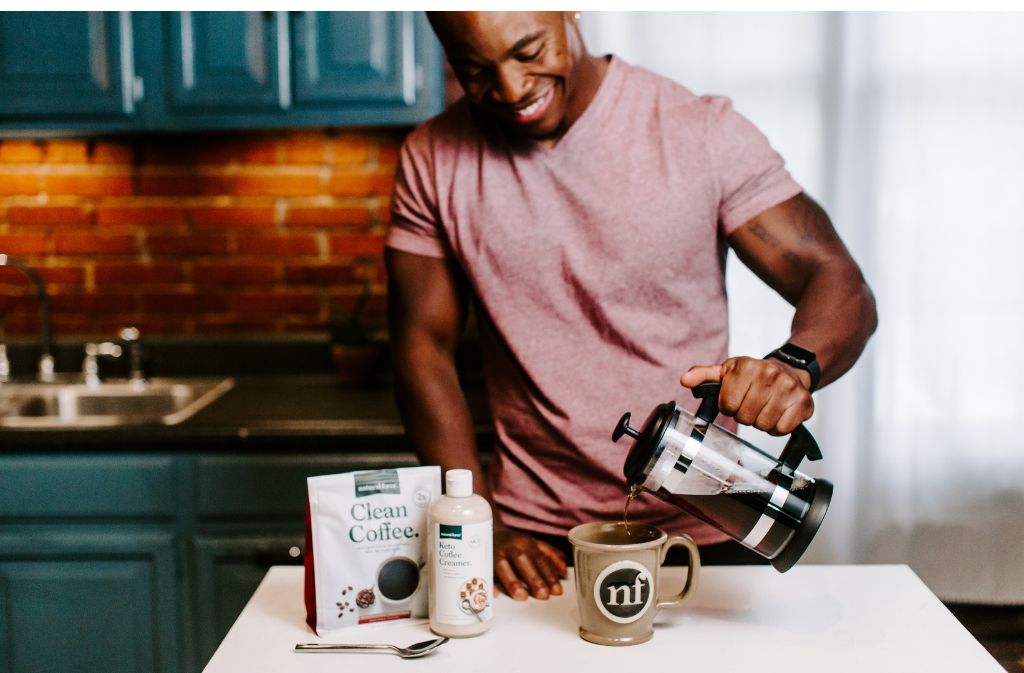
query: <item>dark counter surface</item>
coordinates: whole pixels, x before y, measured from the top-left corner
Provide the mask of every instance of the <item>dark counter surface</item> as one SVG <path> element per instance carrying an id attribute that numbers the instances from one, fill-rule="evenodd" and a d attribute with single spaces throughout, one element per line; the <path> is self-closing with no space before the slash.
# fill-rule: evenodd
<path id="1" fill-rule="evenodd" d="M 266 434 L 316 434 L 402 435 L 404 431 L 393 397 L 393 389 L 387 385 L 357 386 L 343 383 L 330 375 L 299 375 L 295 376 L 278 376 L 236 377 L 235 387 L 223 397 L 182 424 L 197 432 L 228 428 L 246 431 L 251 435 Z M 466 393 L 474 418 L 483 420 L 478 429 L 483 432 L 489 428 L 486 400 L 481 388 L 468 387 Z"/>
<path id="2" fill-rule="evenodd" d="M 247 430 L 251 433 L 270 433 L 281 432 L 306 434 L 341 433 L 403 434 L 391 387 L 378 385 L 364 386 L 345 385 L 331 375 L 299 375 L 295 376 L 258 376 L 236 377 L 233 390 L 182 424 L 197 432 L 206 432 L 229 428 L 233 432 Z"/>
<path id="3" fill-rule="evenodd" d="M 405 445 L 403 427 L 389 385 L 347 385 L 331 374 L 236 376 L 233 388 L 193 416 L 176 425 L 145 425 L 72 429 L 0 429 L 0 452 L 32 448 L 46 449 L 111 448 L 168 448 L 175 445 L 183 449 L 200 444 L 207 448 L 239 449 L 243 448 L 284 447 L 305 450 L 344 448 L 357 442 L 361 448 L 394 450 Z M 491 431 L 483 389 L 472 385 L 465 390 L 480 435 L 486 435 Z"/>
<path id="4" fill-rule="evenodd" d="M 155 377 L 232 377 L 235 381 L 234 388 L 180 424 L 61 429 L 0 428 L 0 453 L 22 450 L 148 450 L 206 449 L 221 450 L 332 450 L 358 447 L 363 450 L 410 450 L 395 403 L 386 364 L 371 380 L 359 384 L 346 382 L 329 344 L 324 339 L 294 338 L 271 340 L 153 340 L 146 344 L 154 365 L 149 372 Z M 474 356 L 461 357 L 469 373 L 464 381 L 465 392 L 481 441 L 486 443 L 492 432 L 483 384 Z M 57 359 L 60 371 L 73 371 L 82 348 L 78 344 L 58 344 Z M 36 354 L 31 346 L 11 348 L 17 371 L 31 371 Z M 124 376 L 127 372 L 114 370 L 110 376 Z"/>

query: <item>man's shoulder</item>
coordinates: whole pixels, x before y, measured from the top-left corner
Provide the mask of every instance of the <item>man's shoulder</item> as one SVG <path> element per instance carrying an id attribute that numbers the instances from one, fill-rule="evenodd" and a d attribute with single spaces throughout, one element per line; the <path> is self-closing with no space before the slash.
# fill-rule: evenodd
<path id="1" fill-rule="evenodd" d="M 659 106 L 669 106 L 677 113 L 689 114 L 702 119 L 730 105 L 729 99 L 724 96 L 712 94 L 698 94 L 679 82 L 642 66 L 631 64 L 615 56 L 623 73 L 624 90 L 627 97 L 636 100 L 656 101 Z"/>
<path id="2" fill-rule="evenodd" d="M 616 67 L 620 68 L 624 84 L 627 89 L 637 90 L 656 91 L 663 95 L 674 97 L 682 101 L 688 101 L 698 98 L 689 88 L 668 77 L 643 66 L 630 63 L 618 57 L 614 57 L 613 61 Z"/>
<path id="3" fill-rule="evenodd" d="M 453 149 L 474 137 L 477 132 L 476 124 L 467 99 L 463 98 L 453 104 L 437 115 L 424 122 L 417 127 L 406 137 L 405 144 L 412 148 L 422 151 L 435 151 L 440 147 L 444 149 Z"/>

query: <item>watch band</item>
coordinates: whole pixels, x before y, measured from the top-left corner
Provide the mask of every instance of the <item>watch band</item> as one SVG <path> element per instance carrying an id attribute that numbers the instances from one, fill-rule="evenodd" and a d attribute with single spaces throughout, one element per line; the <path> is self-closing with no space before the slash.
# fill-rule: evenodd
<path id="1" fill-rule="evenodd" d="M 809 392 L 813 392 L 817 389 L 821 376 L 821 370 L 814 353 L 790 342 L 787 342 L 764 357 L 777 359 L 791 366 L 807 371 L 811 380 Z"/>

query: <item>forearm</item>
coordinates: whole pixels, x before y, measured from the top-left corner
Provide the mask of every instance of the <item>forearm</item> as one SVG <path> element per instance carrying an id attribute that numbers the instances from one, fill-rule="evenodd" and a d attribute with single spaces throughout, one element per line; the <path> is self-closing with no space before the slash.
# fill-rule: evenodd
<path id="1" fill-rule="evenodd" d="M 490 492 L 479 458 L 472 418 L 459 381 L 453 357 L 435 345 L 403 346 L 399 345 L 394 356 L 396 373 L 395 378 L 396 401 L 408 436 L 414 446 L 421 463 L 441 466 L 442 472 L 454 468 L 472 469 L 474 477 L 474 491 L 490 500 Z"/>
<path id="2" fill-rule="evenodd" d="M 789 341 L 815 352 L 822 374 L 818 389 L 836 380 L 849 370 L 859 357 L 877 325 L 877 318 L 874 297 L 857 267 L 842 258 L 819 265 L 809 277 L 796 305 Z"/>
<path id="3" fill-rule="evenodd" d="M 388 290 L 389 327 L 395 376 L 395 397 L 407 433 L 422 463 L 439 465 L 443 469 L 466 468 L 474 472 L 474 490 L 486 497 L 490 495 L 479 460 L 471 416 L 459 382 L 455 362 L 455 352 L 466 321 L 467 294 L 458 274 L 447 260 L 416 255 L 388 248 L 385 255 L 389 281 Z"/>

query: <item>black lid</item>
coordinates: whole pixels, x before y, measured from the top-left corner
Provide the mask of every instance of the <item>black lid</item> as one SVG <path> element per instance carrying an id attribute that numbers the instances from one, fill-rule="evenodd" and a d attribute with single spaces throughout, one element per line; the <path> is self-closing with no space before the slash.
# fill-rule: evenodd
<path id="1" fill-rule="evenodd" d="M 826 480 L 820 479 L 814 481 L 814 491 L 806 514 L 801 525 L 797 528 L 793 536 L 782 551 L 774 558 L 770 562 L 773 567 L 780 572 L 785 572 L 793 567 L 806 550 L 814 537 L 823 520 L 829 505 L 833 492 L 833 484 Z"/>
<path id="2" fill-rule="evenodd" d="M 643 483 L 646 477 L 645 470 L 655 457 L 660 454 L 663 447 L 662 441 L 666 431 L 673 423 L 678 408 L 673 400 L 656 406 L 647 419 L 639 432 L 629 426 L 630 412 L 624 414 L 613 432 L 612 439 L 617 442 L 625 433 L 637 440 L 626 457 L 624 467 L 624 474 L 629 485 Z"/>

